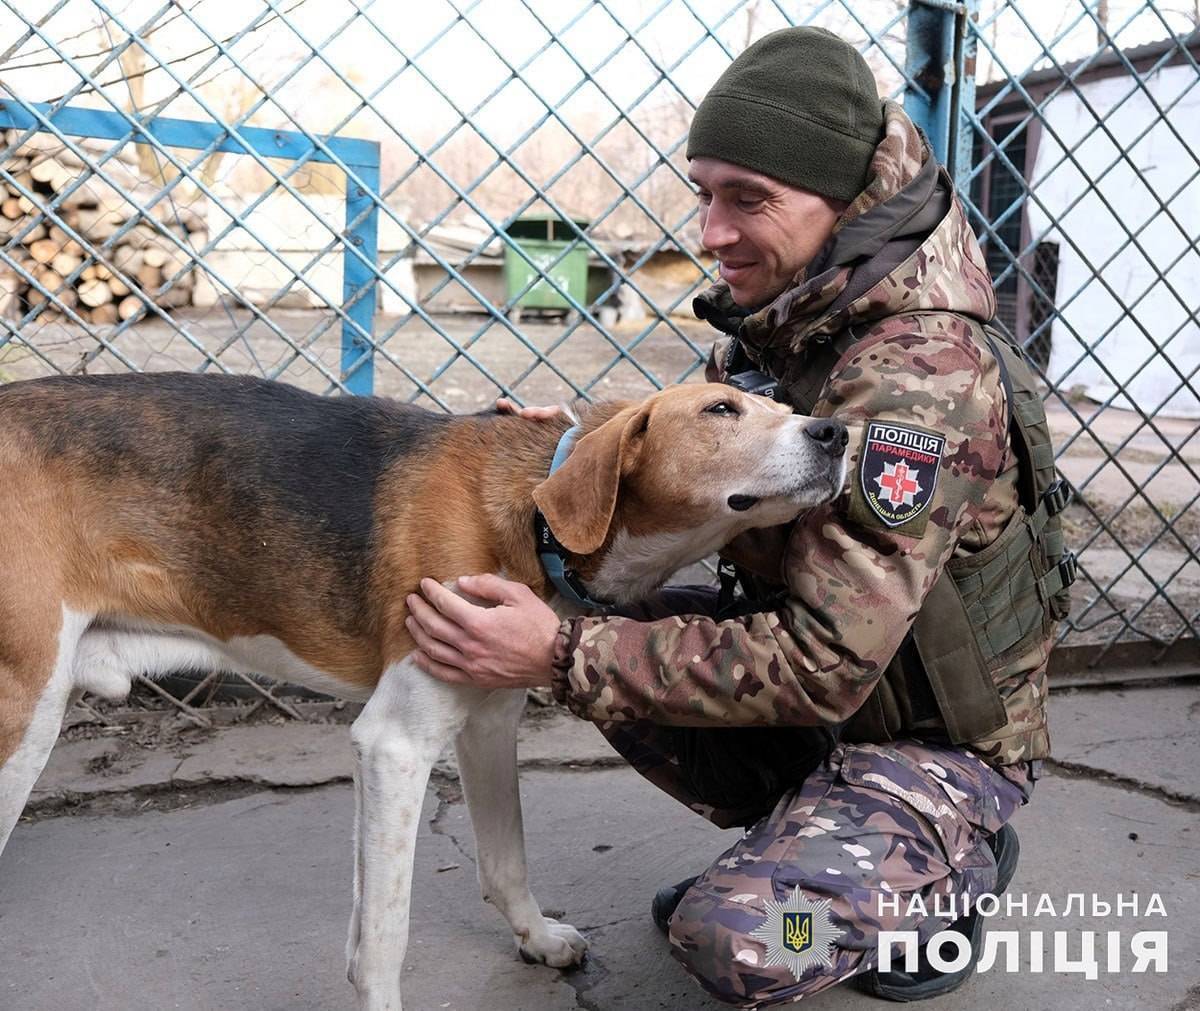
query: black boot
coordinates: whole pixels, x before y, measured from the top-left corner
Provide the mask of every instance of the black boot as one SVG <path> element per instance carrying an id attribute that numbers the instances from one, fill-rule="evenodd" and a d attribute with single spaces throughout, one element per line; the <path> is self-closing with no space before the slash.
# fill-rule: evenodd
<path id="1" fill-rule="evenodd" d="M 659 930 L 666 934 L 668 930 L 668 922 L 686 892 L 697 880 L 698 876 L 693 876 L 672 886 L 666 886 L 658 890 L 652 901 L 651 910 L 652 919 Z"/>
<path id="2" fill-rule="evenodd" d="M 979 957 L 983 933 L 983 918 L 974 908 L 970 914 L 955 921 L 946 928 L 966 935 L 969 939 L 971 956 L 967 965 L 955 972 L 942 972 L 932 967 L 927 958 L 927 945 L 919 950 L 917 971 L 910 973 L 899 968 L 883 973 L 872 970 L 853 977 L 850 984 L 860 991 L 882 999 L 900 1002 L 920 1001 L 943 995 L 960 987 L 974 972 Z M 1005 891 L 1015 871 L 1020 849 L 1015 829 L 1006 823 L 988 842 L 996 858 L 997 882 L 994 892 L 997 896 Z"/>

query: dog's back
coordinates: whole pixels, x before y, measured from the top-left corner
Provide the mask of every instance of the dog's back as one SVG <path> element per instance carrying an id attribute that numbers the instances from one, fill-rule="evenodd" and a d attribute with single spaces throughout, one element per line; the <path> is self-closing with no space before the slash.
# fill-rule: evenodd
<path id="1" fill-rule="evenodd" d="M 335 613 L 335 624 L 349 631 L 358 627 L 363 570 L 368 563 L 375 496 L 381 477 L 410 456 L 417 467 L 452 418 L 372 398 L 323 398 L 283 384 L 247 377 L 174 374 L 59 377 L 0 387 L 0 498 L 5 516 L 25 515 L 17 529 L 0 527 L 0 542 L 16 536 L 44 542 L 45 554 L 65 561 L 65 591 L 113 593 L 120 581 L 103 591 L 97 581 L 111 564 L 151 565 L 181 579 L 202 571 L 204 580 L 192 580 L 193 607 L 205 613 L 248 611 L 238 603 L 272 601 L 284 609 L 295 587 L 317 588 Z M 39 482 L 50 498 L 30 516 L 30 490 Z M 89 603 L 120 612 L 122 601 L 93 599 Z"/>

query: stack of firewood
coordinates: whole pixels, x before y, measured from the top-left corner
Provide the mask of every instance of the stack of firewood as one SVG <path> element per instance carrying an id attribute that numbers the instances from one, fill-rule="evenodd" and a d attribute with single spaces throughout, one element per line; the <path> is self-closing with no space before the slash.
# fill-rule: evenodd
<path id="1" fill-rule="evenodd" d="M 8 177 L 0 176 L 0 248 L 19 236 L 5 254 L 19 269 L 0 260 L 0 315 L 16 317 L 49 302 L 39 315 L 43 319 L 68 309 L 89 324 L 104 325 L 128 319 L 152 303 L 166 309 L 191 304 L 195 278 L 187 250 L 200 250 L 208 240 L 199 204 L 165 199 L 149 206 L 158 188 L 141 177 L 132 158 L 113 157 L 102 165 L 107 180 L 91 172 L 77 155 L 51 136 L 36 135 L 2 165 Z M 44 209 L 58 194 L 69 193 L 49 214 Z M 137 222 L 115 241 L 109 242 L 132 219 Z M 137 206 L 149 209 L 154 224 L 138 211 Z M 70 236 L 68 228 L 84 240 L 83 244 Z M 179 237 L 179 245 L 163 232 Z"/>

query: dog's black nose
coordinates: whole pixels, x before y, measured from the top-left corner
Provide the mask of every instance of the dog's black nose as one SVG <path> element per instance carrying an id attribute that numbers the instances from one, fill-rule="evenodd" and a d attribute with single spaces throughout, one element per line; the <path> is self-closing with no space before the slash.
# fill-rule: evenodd
<path id="1" fill-rule="evenodd" d="M 848 443 L 848 432 L 846 426 L 841 422 L 831 419 L 816 419 L 804 428 L 804 434 L 814 441 L 829 454 L 835 457 L 842 455 Z"/>

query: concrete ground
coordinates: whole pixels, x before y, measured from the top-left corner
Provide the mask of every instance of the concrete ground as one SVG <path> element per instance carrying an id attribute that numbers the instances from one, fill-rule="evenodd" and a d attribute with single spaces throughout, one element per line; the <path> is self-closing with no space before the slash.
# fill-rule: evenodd
<path id="1" fill-rule="evenodd" d="M 0 1007 L 12 1011 L 285 1011 L 350 1009 L 354 1000 L 344 976 L 343 943 L 350 901 L 352 800 L 348 732 L 344 725 L 288 723 L 180 734 L 171 744 L 144 750 L 129 732 L 60 743 L 0 863 Z M 1030 805 L 1015 817 L 1024 853 L 1011 891 L 1029 895 L 1029 916 L 993 917 L 990 928 L 1020 932 L 1021 971 L 1010 974 L 1000 965 L 930 1007 L 1032 1009 L 1200 1009 L 1200 693 L 1194 680 L 1165 685 L 1056 692 L 1051 704 L 1056 756 Z M 722 1006 L 706 999 L 673 959 L 646 912 L 656 887 L 698 871 L 735 840 L 661 795 L 616 759 L 593 728 L 561 712 L 538 710 L 528 717 L 521 736 L 522 790 L 533 887 L 543 906 L 578 926 L 592 942 L 589 964 L 571 975 L 519 961 L 498 913 L 479 901 L 474 876 L 472 835 L 451 762 L 443 760 L 427 793 L 418 846 L 410 949 L 404 967 L 406 1008 L 523 1011 L 711 1011 Z M 1161 895 L 1168 917 L 1098 918 L 1064 915 L 1068 892 L 1114 901 L 1119 894 Z M 1052 934 L 1067 930 L 1070 954 L 1079 953 L 1081 931 L 1097 932 L 1098 980 L 1054 972 Z M 1168 971 L 1132 974 L 1129 941 L 1137 930 L 1165 930 L 1170 938 Z M 842 987 L 811 999 L 822 1009 L 867 1008 L 876 1002 Z M 1027 953 L 1032 929 L 1044 932 L 1046 970 L 1030 973 Z M 1106 931 L 1121 931 L 1121 972 L 1106 972 Z M 1057 918 L 1032 915 L 1043 892 L 1055 903 Z"/>

